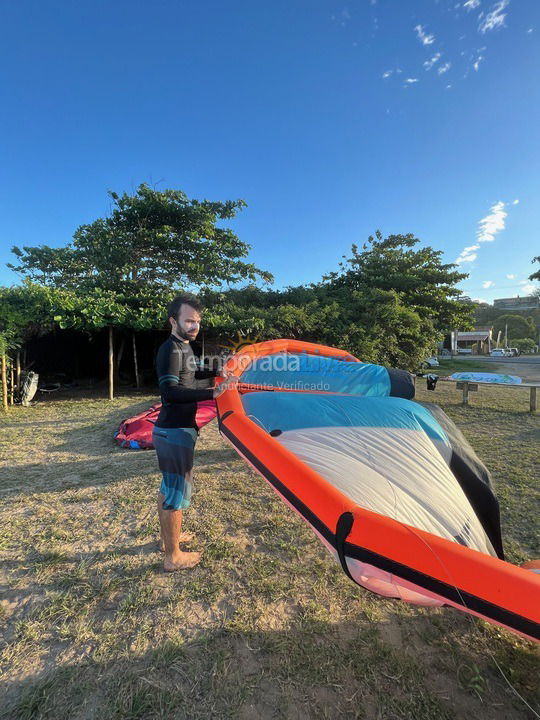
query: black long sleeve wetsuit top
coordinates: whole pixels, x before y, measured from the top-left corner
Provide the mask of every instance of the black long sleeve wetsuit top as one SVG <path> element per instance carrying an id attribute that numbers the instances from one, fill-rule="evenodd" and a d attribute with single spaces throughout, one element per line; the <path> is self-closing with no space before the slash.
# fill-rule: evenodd
<path id="1" fill-rule="evenodd" d="M 171 334 L 167 340 L 160 346 L 156 359 L 156 370 L 161 394 L 162 406 L 156 423 L 156 427 L 173 428 L 193 427 L 197 428 L 195 420 L 198 401 L 213 399 L 213 390 L 197 388 L 197 381 L 217 376 L 217 370 L 199 370 L 198 361 L 189 342 L 183 342 Z"/>

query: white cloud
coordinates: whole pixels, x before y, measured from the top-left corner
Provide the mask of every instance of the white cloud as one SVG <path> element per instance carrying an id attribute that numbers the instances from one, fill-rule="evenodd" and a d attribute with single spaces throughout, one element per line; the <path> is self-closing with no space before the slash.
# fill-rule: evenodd
<path id="1" fill-rule="evenodd" d="M 490 214 L 479 221 L 479 227 L 477 233 L 478 242 L 491 242 L 495 239 L 495 235 L 505 228 L 505 219 L 508 213 L 504 210 L 505 206 L 505 202 L 499 201 L 492 206 Z"/>
<path id="2" fill-rule="evenodd" d="M 388 70 L 383 73 L 382 78 L 385 79 L 389 78 L 392 74 L 392 70 Z"/>
<path id="3" fill-rule="evenodd" d="M 485 280 L 482 284 L 482 288 L 484 289 L 488 289 L 494 286 L 494 282 L 490 280 L 486 281 Z"/>
<path id="4" fill-rule="evenodd" d="M 507 279 L 512 280 L 516 279 L 516 275 L 514 274 L 507 274 L 506 277 Z"/>
<path id="5" fill-rule="evenodd" d="M 468 262 L 473 262 L 477 258 L 477 254 L 475 251 L 479 249 L 480 245 L 476 244 L 465 248 L 455 260 L 455 264 L 462 264 Z"/>
<path id="6" fill-rule="evenodd" d="M 533 32 L 533 28 L 532 27 L 528 29 L 527 32 L 529 34 Z"/>
<path id="7" fill-rule="evenodd" d="M 424 68 L 428 71 L 436 64 L 441 57 L 441 53 L 437 53 L 429 60 L 424 62 L 423 64 Z"/>
<path id="8" fill-rule="evenodd" d="M 416 31 L 418 39 L 422 42 L 423 45 L 432 45 L 435 40 L 434 35 L 430 34 L 426 34 L 423 25 L 418 25 L 413 29 Z"/>
<path id="9" fill-rule="evenodd" d="M 449 61 L 442 66 L 438 68 L 438 74 L 441 75 L 445 73 L 450 69 L 451 65 L 451 64 Z"/>
<path id="10" fill-rule="evenodd" d="M 463 7 L 467 9 L 468 11 L 472 10 L 476 8 L 480 5 L 480 0 L 467 0 L 463 5 Z"/>
<path id="11" fill-rule="evenodd" d="M 480 63 L 484 60 L 484 56 L 480 55 L 473 64 L 473 67 L 476 72 L 478 71 Z"/>
<path id="12" fill-rule="evenodd" d="M 509 5 L 509 0 L 499 0 L 493 7 L 489 13 L 484 17 L 479 26 L 479 31 L 483 34 L 489 31 L 503 27 L 506 14 L 502 11 Z"/>
<path id="13" fill-rule="evenodd" d="M 406 78 L 405 82 L 409 84 L 411 84 L 419 82 L 418 78 Z"/>
<path id="14" fill-rule="evenodd" d="M 522 291 L 528 295 L 532 294 L 537 288 L 536 286 L 531 283 L 532 284 L 527 284 L 522 286 Z"/>
<path id="15" fill-rule="evenodd" d="M 512 205 L 516 205 L 519 204 L 520 200 L 519 202 L 519 199 L 515 199 L 512 203 Z"/>

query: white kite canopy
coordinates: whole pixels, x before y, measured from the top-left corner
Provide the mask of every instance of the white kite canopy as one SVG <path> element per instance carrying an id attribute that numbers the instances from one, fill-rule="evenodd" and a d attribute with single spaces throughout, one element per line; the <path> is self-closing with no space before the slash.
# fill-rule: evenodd
<path id="1" fill-rule="evenodd" d="M 243 396 L 242 400 L 246 415 L 264 429 L 269 428 L 276 440 L 359 506 L 485 553 L 496 556 L 492 545 L 458 481 L 448 466 L 452 452 L 449 440 L 428 411 L 418 404 L 399 398 L 374 398 L 277 392 L 253 392 Z"/>

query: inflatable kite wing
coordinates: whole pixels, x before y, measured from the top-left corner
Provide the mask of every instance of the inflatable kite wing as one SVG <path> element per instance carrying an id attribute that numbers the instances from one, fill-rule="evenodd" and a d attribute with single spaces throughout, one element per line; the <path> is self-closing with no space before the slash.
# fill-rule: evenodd
<path id="1" fill-rule="evenodd" d="M 281 340 L 251 345 L 229 361 L 227 368 L 239 377 L 238 388 L 227 391 L 217 400 L 220 431 L 238 452 L 311 527 L 353 581 L 378 594 L 422 605 L 449 605 L 538 640 L 540 636 L 540 576 L 504 561 L 497 504 L 487 471 L 452 421 L 436 405 L 413 403 L 414 383 L 410 374 L 360 362 L 343 350 L 291 340 Z"/>

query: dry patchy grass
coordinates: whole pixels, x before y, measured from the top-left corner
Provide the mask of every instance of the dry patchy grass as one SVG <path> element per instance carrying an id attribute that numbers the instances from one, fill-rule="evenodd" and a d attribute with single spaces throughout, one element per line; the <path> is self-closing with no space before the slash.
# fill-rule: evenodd
<path id="1" fill-rule="evenodd" d="M 532 645 L 506 632 L 452 610 L 426 610 L 375 597 L 350 582 L 305 526 L 218 436 L 216 425 L 204 429 L 196 454 L 196 493 L 185 523 L 197 536 L 191 547 L 204 549 L 202 565 L 183 574 L 164 575 L 156 548 L 157 530 L 154 503 L 159 479 L 154 451 L 128 451 L 113 446 L 112 433 L 122 418 L 149 406 L 155 397 L 132 394 L 114 400 L 61 398 L 13 410 L 3 422 L 0 444 L 0 547 L 2 570 L 0 673 L 7 700 L 0 708 L 0 717 L 16 720 L 46 718 L 75 720 L 157 718 L 393 718 L 419 720 L 480 717 L 496 720 L 532 717 L 516 691 L 532 705 L 538 702 L 538 656 Z M 462 408 L 459 393 L 439 385 L 435 394 L 419 388 L 419 399 L 439 402 L 454 419 L 492 471 L 500 498 L 507 552 L 516 561 L 538 554 L 539 419 L 527 414 L 527 393 L 486 389 L 472 398 L 472 407 Z"/>

